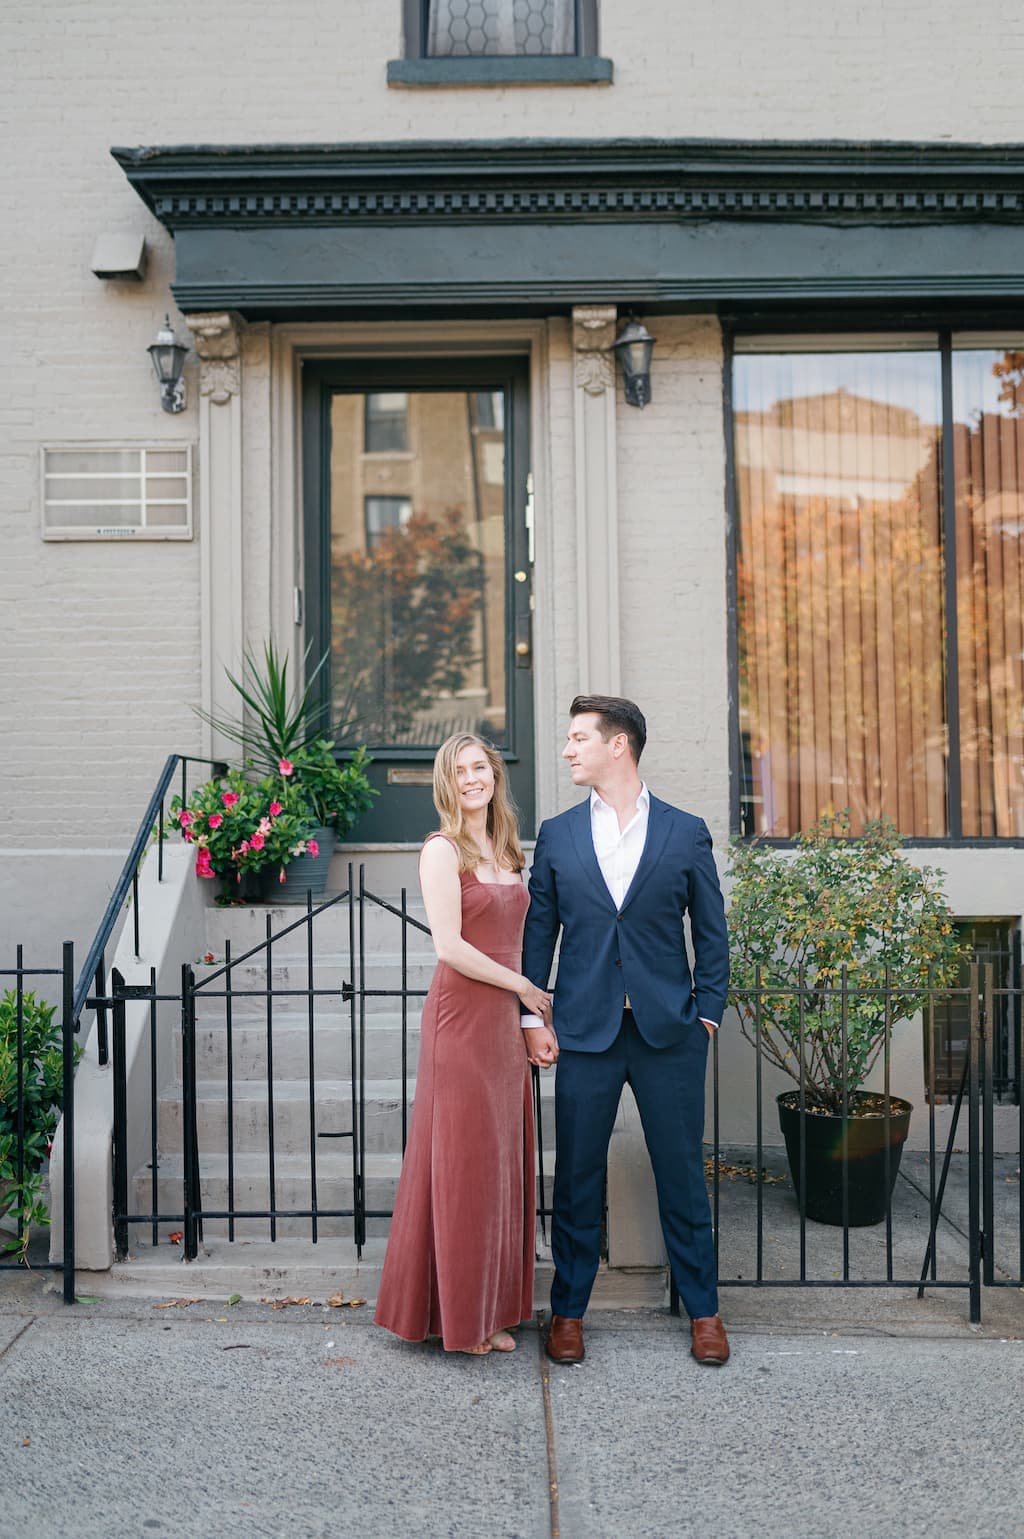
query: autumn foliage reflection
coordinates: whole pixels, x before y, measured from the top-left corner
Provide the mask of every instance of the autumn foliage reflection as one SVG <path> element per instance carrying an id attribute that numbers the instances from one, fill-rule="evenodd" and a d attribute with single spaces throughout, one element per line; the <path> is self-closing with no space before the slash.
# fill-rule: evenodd
<path id="1" fill-rule="evenodd" d="M 451 511 L 437 519 L 414 512 L 403 526 L 384 529 L 369 552 L 355 551 L 334 559 L 331 580 L 332 620 L 332 669 L 335 717 L 347 723 L 353 738 L 371 745 L 411 740 L 418 713 L 432 705 L 440 693 L 454 693 L 463 688 L 468 670 L 480 660 L 474 647 L 481 601 L 482 566 L 480 554 L 469 539 L 459 511 Z"/>

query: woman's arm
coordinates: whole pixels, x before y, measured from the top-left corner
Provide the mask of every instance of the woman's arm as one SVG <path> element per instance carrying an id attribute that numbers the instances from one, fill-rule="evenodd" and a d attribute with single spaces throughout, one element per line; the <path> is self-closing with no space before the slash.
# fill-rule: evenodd
<path id="1" fill-rule="evenodd" d="M 432 936 L 438 959 L 467 977 L 514 993 L 528 1011 L 550 1021 L 551 1009 L 550 995 L 532 984 L 525 976 L 493 960 L 464 940 L 461 934 L 462 915 L 461 888 L 457 850 L 446 838 L 432 838 L 424 846 L 420 856 L 419 871 L 421 889 Z"/>

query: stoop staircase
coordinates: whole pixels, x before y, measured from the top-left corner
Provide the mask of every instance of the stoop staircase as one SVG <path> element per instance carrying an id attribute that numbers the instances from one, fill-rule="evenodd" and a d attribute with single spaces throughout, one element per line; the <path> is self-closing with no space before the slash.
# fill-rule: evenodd
<path id="1" fill-rule="evenodd" d="M 403 1133 L 415 1096 L 422 1002 L 436 963 L 430 937 L 377 903 L 341 901 L 306 925 L 302 907 L 264 905 L 207 911 L 207 944 L 213 963 L 197 962 L 195 1047 L 196 1121 L 203 1227 L 199 1256 L 183 1273 L 169 1235 L 182 1224 L 133 1225 L 130 1258 L 116 1267 L 123 1283 L 160 1292 L 260 1295 L 346 1291 L 374 1295 L 402 1163 Z M 131 1198 L 134 1212 L 172 1214 L 182 1211 L 185 1128 L 181 1032 L 175 1032 L 173 1076 L 157 1089 L 157 1175 L 149 1162 L 134 1170 Z M 553 1167 L 553 1075 L 540 1077 L 547 1203 Z M 353 1216 L 356 1165 L 353 1128 L 359 1138 L 366 1207 L 365 1242 L 357 1248 Z M 409 917 L 426 924 L 419 895 L 406 901 Z M 255 953 L 230 969 L 230 1002 L 224 962 Z M 406 999 L 402 1008 L 403 932 Z M 275 1209 L 277 1217 L 240 1216 Z M 356 982 L 354 1002 L 342 996 Z M 239 1217 L 205 1217 L 231 1210 Z M 318 1218 L 312 1221 L 314 1183 Z"/>

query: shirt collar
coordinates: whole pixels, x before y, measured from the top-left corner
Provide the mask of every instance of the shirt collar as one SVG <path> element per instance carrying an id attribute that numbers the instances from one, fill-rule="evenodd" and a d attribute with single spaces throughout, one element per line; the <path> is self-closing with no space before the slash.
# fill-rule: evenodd
<path id="1" fill-rule="evenodd" d="M 607 814 L 614 814 L 614 809 L 599 796 L 596 788 L 592 788 L 590 796 L 590 806 L 591 816 Z M 636 810 L 649 812 L 650 800 L 650 794 L 646 783 L 642 781 L 640 793 L 636 801 Z"/>

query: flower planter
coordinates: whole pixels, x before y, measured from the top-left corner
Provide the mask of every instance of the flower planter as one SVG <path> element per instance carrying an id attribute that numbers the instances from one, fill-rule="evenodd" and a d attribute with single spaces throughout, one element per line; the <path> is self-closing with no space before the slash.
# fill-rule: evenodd
<path id="1" fill-rule="evenodd" d="M 855 1228 L 883 1222 L 899 1168 L 903 1146 L 908 1136 L 912 1107 L 910 1102 L 890 1096 L 888 1127 L 888 1185 L 886 1181 L 886 1120 L 882 1112 L 885 1098 L 857 1091 L 849 1100 L 851 1114 L 859 1105 L 878 1106 L 877 1114 L 843 1117 L 809 1110 L 804 1114 L 806 1193 L 801 1194 L 800 1169 L 800 1125 L 799 1092 L 791 1091 L 777 1097 L 780 1126 L 785 1141 L 791 1174 L 798 1199 L 804 1194 L 806 1217 L 830 1225 L 843 1224 L 843 1183 L 844 1155 L 848 1176 L 848 1224 Z"/>
<path id="2" fill-rule="evenodd" d="M 335 848 L 336 836 L 334 829 L 326 825 L 314 829 L 313 836 L 320 848 L 316 857 L 306 854 L 295 857 L 284 867 L 284 880 L 280 880 L 280 871 L 277 866 L 267 867 L 261 872 L 263 901 L 276 904 L 305 903 L 310 893 L 314 900 L 325 895 L 331 859 Z"/>
<path id="3" fill-rule="evenodd" d="M 218 904 L 222 906 L 249 904 L 265 901 L 263 895 L 263 883 L 264 873 L 260 871 L 243 871 L 239 876 L 231 875 L 223 876 L 217 900 Z"/>

